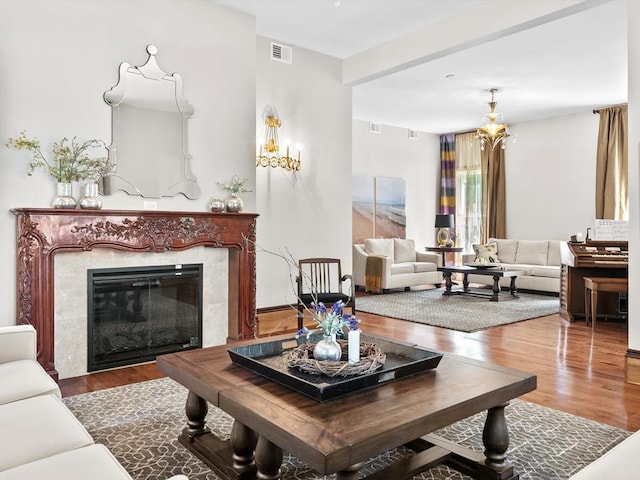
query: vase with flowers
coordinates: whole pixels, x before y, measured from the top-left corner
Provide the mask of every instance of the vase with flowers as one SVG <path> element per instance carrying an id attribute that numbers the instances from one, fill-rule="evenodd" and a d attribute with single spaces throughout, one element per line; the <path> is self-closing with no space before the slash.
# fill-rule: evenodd
<path id="1" fill-rule="evenodd" d="M 23 130 L 17 137 L 8 139 L 6 146 L 17 150 L 26 150 L 32 154 L 27 175 L 31 176 L 36 169 L 42 168 L 58 182 L 58 194 L 53 203 L 54 208 L 76 208 L 76 202 L 72 194 L 72 182 L 91 180 L 86 185 L 86 192 L 91 194 L 90 200 L 83 202 L 86 208 L 100 208 L 101 204 L 97 198 L 97 183 L 101 177 L 112 171 L 113 167 L 106 156 L 96 157 L 90 157 L 88 151 L 92 149 L 107 149 L 103 140 L 91 139 L 80 143 L 74 136 L 70 141 L 67 137 L 53 143 L 50 160 L 42 153 L 40 141 L 35 138 L 28 138 Z"/>
<path id="2" fill-rule="evenodd" d="M 336 340 L 336 335 L 340 334 L 344 335 L 344 326 L 353 331 L 357 330 L 359 321 L 354 315 L 343 313 L 344 305 L 343 301 L 339 300 L 328 309 L 322 302 L 316 303 L 312 301 L 311 305 L 313 309 L 311 313 L 319 328 L 322 332 L 323 338 L 317 342 L 314 348 L 313 353 L 314 358 L 319 361 L 340 361 L 342 354 L 342 349 Z M 297 338 L 304 336 L 308 338 L 315 331 L 304 327 L 295 334 Z"/>
<path id="3" fill-rule="evenodd" d="M 244 187 L 248 181 L 247 178 L 240 179 L 237 175 L 233 174 L 231 183 L 227 184 L 219 182 L 217 183 L 221 188 L 229 193 L 229 196 L 226 201 L 226 211 L 234 213 L 242 211 L 243 206 L 243 200 L 237 194 L 252 191 Z"/>

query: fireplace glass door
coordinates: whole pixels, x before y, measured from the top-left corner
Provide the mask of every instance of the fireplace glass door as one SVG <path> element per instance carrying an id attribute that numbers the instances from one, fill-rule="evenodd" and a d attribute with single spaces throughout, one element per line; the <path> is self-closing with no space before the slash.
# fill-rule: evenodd
<path id="1" fill-rule="evenodd" d="M 202 264 L 189 264 L 143 267 L 96 269 L 88 270 L 88 372 L 154 360 L 157 355 L 202 347 Z"/>

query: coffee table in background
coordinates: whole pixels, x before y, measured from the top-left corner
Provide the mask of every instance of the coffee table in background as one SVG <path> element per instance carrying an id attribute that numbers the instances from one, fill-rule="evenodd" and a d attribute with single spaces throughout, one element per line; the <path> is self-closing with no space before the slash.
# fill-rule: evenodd
<path id="1" fill-rule="evenodd" d="M 457 294 L 464 295 L 487 296 L 490 297 L 490 301 L 499 301 L 501 292 L 500 283 L 500 278 L 510 278 L 510 284 L 509 291 L 512 298 L 518 298 L 516 286 L 516 278 L 523 272 L 514 270 L 506 270 L 498 266 L 493 267 L 487 266 L 478 267 L 474 266 L 463 265 L 461 266 L 447 266 L 439 267 L 438 271 L 442 271 L 445 282 L 445 290 L 442 295 L 453 295 Z M 471 290 L 469 287 L 468 274 L 484 275 L 493 277 L 494 282 L 492 292 L 488 294 L 478 290 Z M 453 283 L 452 278 L 453 273 L 463 273 L 463 288 L 454 290 L 452 288 Z"/>
<path id="2" fill-rule="evenodd" d="M 290 452 L 320 474 L 337 473 L 337 480 L 356 480 L 358 471 L 366 461 L 388 450 L 404 445 L 415 450 L 416 454 L 365 478 L 371 480 L 400 479 L 409 478 L 441 462 L 479 479 L 512 480 L 519 478 L 506 458 L 509 441 L 504 409 L 509 401 L 536 388 L 536 375 L 445 353 L 437 368 L 385 383 L 373 388 L 322 403 L 232 363 L 225 345 L 164 355 L 157 358 L 158 369 L 187 388 L 189 392 L 186 402 L 187 425 L 178 440 L 225 479 L 242 480 L 256 478 L 256 470 L 262 480 L 278 480 L 284 451 Z M 435 436 L 431 432 L 486 410 L 488 411 L 483 434 L 485 454 L 475 452 Z M 231 439 L 223 442 L 210 432 L 205 421 L 209 402 L 234 417 Z"/>

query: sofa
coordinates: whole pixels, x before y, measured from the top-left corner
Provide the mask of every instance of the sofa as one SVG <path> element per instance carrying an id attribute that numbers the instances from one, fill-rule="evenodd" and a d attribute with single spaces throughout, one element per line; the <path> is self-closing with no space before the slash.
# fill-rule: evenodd
<path id="1" fill-rule="evenodd" d="M 516 270 L 522 272 L 517 278 L 516 283 L 518 290 L 525 290 L 556 293 L 560 292 L 560 278 L 561 266 L 560 247 L 561 241 L 551 240 L 526 240 L 489 238 L 486 244 L 474 245 L 474 254 L 463 254 L 462 261 L 466 264 L 483 261 L 490 264 L 495 264 L 509 270 Z M 493 278 L 489 276 L 469 274 L 468 278 L 470 283 L 493 285 Z M 510 278 L 502 278 L 500 287 L 509 288 Z"/>
<path id="2" fill-rule="evenodd" d="M 385 293 L 392 289 L 403 288 L 408 290 L 410 287 L 433 284 L 440 287 L 442 280 L 442 274 L 436 269 L 442 265 L 442 259 L 440 253 L 416 251 L 414 240 L 394 238 L 392 239 L 365 239 L 364 244 L 353 244 L 353 279 L 355 286 L 376 293 L 381 291 Z"/>
<path id="3" fill-rule="evenodd" d="M 0 327 L 0 453 L 0 480 L 63 480 L 131 480 L 132 478 L 104 445 L 95 444 L 91 436 L 61 400 L 61 392 L 57 385 L 36 360 L 36 330 L 30 325 Z M 183 475 L 174 476 L 171 480 L 189 480 Z"/>
<path id="4" fill-rule="evenodd" d="M 640 431 L 637 431 L 600 457 L 573 475 L 569 480 L 589 480 L 626 479 L 635 478 L 634 472 L 639 465 L 637 454 L 640 449 Z"/>

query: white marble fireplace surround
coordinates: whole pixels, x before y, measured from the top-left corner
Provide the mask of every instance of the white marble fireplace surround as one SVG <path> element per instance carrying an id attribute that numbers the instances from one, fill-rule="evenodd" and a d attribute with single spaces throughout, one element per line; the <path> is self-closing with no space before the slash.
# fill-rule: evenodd
<path id="1" fill-rule="evenodd" d="M 59 252 L 54 258 L 55 265 L 54 272 L 54 328 L 55 362 L 60 378 L 76 377 L 87 373 L 87 269 L 105 268 L 203 263 L 203 347 L 225 344 L 228 334 L 228 262 L 228 248 L 210 248 L 201 246 L 181 251 L 149 252 L 133 252 L 110 249 L 98 249 L 80 252 Z"/>

